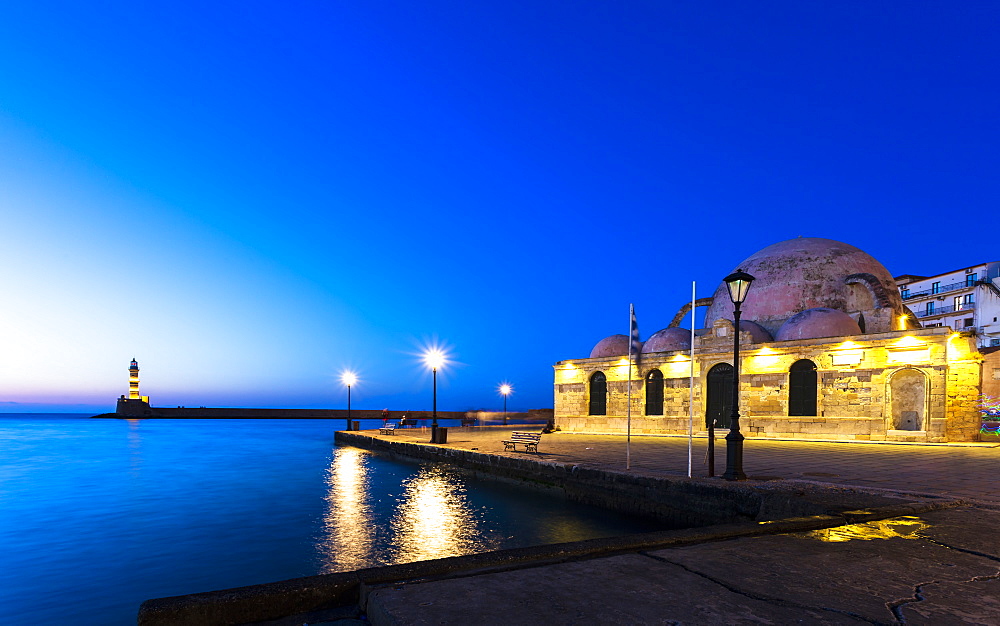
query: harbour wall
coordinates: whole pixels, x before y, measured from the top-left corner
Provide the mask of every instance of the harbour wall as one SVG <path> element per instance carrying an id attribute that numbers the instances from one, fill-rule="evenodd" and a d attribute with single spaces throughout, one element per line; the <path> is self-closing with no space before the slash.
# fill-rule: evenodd
<path id="1" fill-rule="evenodd" d="M 192 419 L 348 419 L 347 409 L 286 409 L 252 408 L 188 407 L 141 407 L 129 406 L 123 410 L 94 417 Z M 502 420 L 502 412 L 468 411 L 437 411 L 437 419 L 476 419 L 487 422 L 494 422 Z M 551 418 L 552 409 L 537 409 L 526 412 L 510 412 L 506 414 L 508 421 L 523 422 L 527 421 L 544 423 Z M 408 419 L 429 420 L 433 418 L 433 411 L 404 411 L 392 410 L 390 414 L 390 421 L 397 421 L 404 417 Z M 350 420 L 375 419 L 382 419 L 382 409 L 351 409 Z"/>

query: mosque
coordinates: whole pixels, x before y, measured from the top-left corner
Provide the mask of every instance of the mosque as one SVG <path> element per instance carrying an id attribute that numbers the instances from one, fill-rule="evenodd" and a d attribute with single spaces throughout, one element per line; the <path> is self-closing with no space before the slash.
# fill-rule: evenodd
<path id="1" fill-rule="evenodd" d="M 972 334 L 945 327 L 922 328 L 916 316 L 904 305 L 893 276 L 873 257 L 851 245 L 823 238 L 796 238 L 768 246 L 736 265 L 755 278 L 742 306 L 738 333 L 740 349 L 739 394 L 740 426 L 744 436 L 799 439 L 937 442 L 978 440 L 981 423 L 977 402 L 983 383 L 983 357 Z M 628 427 L 635 434 L 687 434 L 692 406 L 695 432 L 729 427 L 733 398 L 734 305 L 723 282 L 711 297 L 695 301 L 695 307 L 707 307 L 704 328 L 692 331 L 679 326 L 690 317 L 690 302 L 681 307 L 667 328 L 657 331 L 641 344 L 638 362 L 628 359 L 629 336 L 615 334 L 598 341 L 588 358 L 564 360 L 555 364 L 555 423 L 563 432 L 624 433 Z"/>

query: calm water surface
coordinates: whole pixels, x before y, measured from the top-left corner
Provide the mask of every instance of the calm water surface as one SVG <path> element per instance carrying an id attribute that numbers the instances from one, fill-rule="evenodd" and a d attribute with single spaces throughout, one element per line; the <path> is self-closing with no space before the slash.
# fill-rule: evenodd
<path id="1" fill-rule="evenodd" d="M 352 447 L 333 447 L 333 431 L 343 428 L 343 420 L 138 420 L 92 419 L 78 415 L 0 414 L 0 624 L 131 624 L 144 599 L 240 586 L 322 573 L 497 549 L 648 531 L 659 528 L 653 524 L 492 481 L 479 481 L 440 465 L 397 462 Z"/>

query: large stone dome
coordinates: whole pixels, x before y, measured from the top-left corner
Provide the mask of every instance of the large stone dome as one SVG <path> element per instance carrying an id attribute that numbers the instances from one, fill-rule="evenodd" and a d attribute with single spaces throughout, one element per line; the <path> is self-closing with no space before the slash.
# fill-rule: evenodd
<path id="1" fill-rule="evenodd" d="M 797 238 L 773 244 L 752 255 L 735 266 L 756 277 L 741 309 L 742 318 L 757 323 L 774 336 L 786 320 L 807 309 L 828 308 L 839 310 L 860 322 L 867 333 L 894 331 L 894 321 L 907 312 L 902 302 L 893 277 L 884 266 L 868 254 L 849 244 L 822 238 Z M 733 319 L 733 307 L 725 283 L 721 283 L 706 314 L 705 326 L 710 328 L 717 319 Z"/>

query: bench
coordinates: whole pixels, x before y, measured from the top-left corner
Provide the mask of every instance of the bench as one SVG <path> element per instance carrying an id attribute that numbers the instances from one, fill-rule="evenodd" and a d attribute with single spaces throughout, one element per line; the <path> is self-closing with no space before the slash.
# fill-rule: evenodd
<path id="1" fill-rule="evenodd" d="M 379 434 L 388 435 L 393 435 L 396 427 L 396 423 L 385 423 L 379 430 Z"/>
<path id="2" fill-rule="evenodd" d="M 515 431 L 510 435 L 509 439 L 503 441 L 505 451 L 516 451 L 517 444 L 522 444 L 525 448 L 525 452 L 537 452 L 537 447 L 542 433 L 522 432 Z"/>

